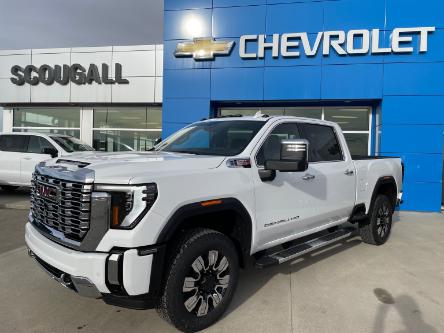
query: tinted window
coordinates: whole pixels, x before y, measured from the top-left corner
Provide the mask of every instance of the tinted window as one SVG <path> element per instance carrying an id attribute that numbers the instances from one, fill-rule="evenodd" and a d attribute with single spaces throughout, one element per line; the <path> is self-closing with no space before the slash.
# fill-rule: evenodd
<path id="1" fill-rule="evenodd" d="M 36 136 L 30 136 L 27 151 L 30 153 L 43 154 L 45 148 L 54 148 L 53 144 L 48 143 L 50 142 L 44 138 Z"/>
<path id="2" fill-rule="evenodd" d="M 0 150 L 4 151 L 15 152 L 25 152 L 27 146 L 28 136 L 22 135 L 3 135 L 1 136 L 0 137 Z"/>
<path id="3" fill-rule="evenodd" d="M 267 138 L 257 154 L 256 159 L 257 164 L 261 166 L 265 164 L 265 160 L 280 160 L 281 141 L 290 139 L 301 139 L 297 124 L 293 123 L 287 123 L 285 124 L 281 124 L 276 127 Z"/>
<path id="4" fill-rule="evenodd" d="M 201 155 L 233 156 L 241 153 L 246 147 L 265 123 L 264 121 L 250 121 L 244 120 L 234 121 L 212 121 L 196 123 L 189 126 L 179 131 L 157 146 L 156 150 L 171 152 L 187 153 Z"/>
<path id="5" fill-rule="evenodd" d="M 334 131 L 332 127 L 328 126 L 312 124 L 303 123 L 299 125 L 303 133 L 301 133 L 303 138 L 309 141 L 309 162 L 330 161 L 334 161 L 343 160 L 341 148 Z"/>

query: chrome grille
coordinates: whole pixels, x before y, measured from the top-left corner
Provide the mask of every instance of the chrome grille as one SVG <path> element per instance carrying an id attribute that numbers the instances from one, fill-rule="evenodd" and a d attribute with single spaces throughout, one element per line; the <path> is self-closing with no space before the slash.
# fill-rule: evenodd
<path id="1" fill-rule="evenodd" d="M 60 231 L 66 238 L 77 241 L 81 241 L 84 238 L 90 227 L 91 195 L 93 185 L 67 181 L 40 174 L 35 171 L 31 184 L 31 210 L 33 218 L 39 223 Z"/>

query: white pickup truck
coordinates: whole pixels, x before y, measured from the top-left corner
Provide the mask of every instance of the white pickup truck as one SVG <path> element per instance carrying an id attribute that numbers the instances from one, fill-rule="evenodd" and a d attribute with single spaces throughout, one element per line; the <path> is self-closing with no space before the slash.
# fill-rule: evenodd
<path id="1" fill-rule="evenodd" d="M 58 282 L 82 295 L 102 299 L 109 304 L 140 309 L 156 307 L 162 316 L 179 329 L 188 332 L 201 330 L 217 321 L 227 308 L 235 292 L 240 270 L 253 258 L 253 263 L 260 268 L 282 263 L 358 232 L 365 243 L 380 245 L 386 242 L 390 234 L 394 209 L 401 199 L 403 171 L 401 160 L 397 158 L 365 157 L 352 159 L 338 124 L 318 120 L 288 117 L 271 117 L 259 114 L 254 117 L 220 118 L 194 123 L 175 133 L 150 152 L 105 153 L 91 152 L 42 162 L 36 168 L 33 179 L 32 205 L 26 230 L 26 242 L 31 256 Z"/>

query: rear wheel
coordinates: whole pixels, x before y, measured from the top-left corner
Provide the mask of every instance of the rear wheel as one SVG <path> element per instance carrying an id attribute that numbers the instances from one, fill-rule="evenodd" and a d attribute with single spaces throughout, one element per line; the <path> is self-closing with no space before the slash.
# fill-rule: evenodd
<path id="1" fill-rule="evenodd" d="M 1 185 L 0 188 L 6 192 L 12 192 L 18 189 L 19 187 L 20 186 L 5 185 Z"/>
<path id="2" fill-rule="evenodd" d="M 359 231 L 362 239 L 365 243 L 376 245 L 381 245 L 385 243 L 388 239 L 390 235 L 392 225 L 393 207 L 391 200 L 387 196 L 383 195 L 378 195 L 375 200 L 371 214 L 368 220 L 361 222 Z"/>
<path id="3" fill-rule="evenodd" d="M 224 313 L 231 301 L 237 284 L 239 272 L 239 263 L 235 247 L 231 240 L 223 234 L 209 229 L 195 229 L 187 234 L 178 244 L 175 252 L 171 257 L 170 265 L 168 271 L 164 291 L 158 306 L 158 313 L 177 328 L 185 332 L 196 332 L 208 327 L 217 321 Z"/>

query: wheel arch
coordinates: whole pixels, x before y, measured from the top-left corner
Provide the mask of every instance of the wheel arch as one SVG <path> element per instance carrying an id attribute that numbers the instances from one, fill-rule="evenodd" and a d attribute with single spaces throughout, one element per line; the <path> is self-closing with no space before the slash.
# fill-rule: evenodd
<path id="1" fill-rule="evenodd" d="M 388 196 L 392 203 L 393 207 L 395 207 L 397 202 L 397 185 L 394 176 L 385 176 L 379 178 L 376 183 L 371 197 L 368 214 L 372 211 L 376 197 L 381 194 Z"/>
<path id="2" fill-rule="evenodd" d="M 250 215 L 244 205 L 237 198 L 220 198 L 222 199 L 186 204 L 175 211 L 166 224 L 159 235 L 156 243 L 173 243 L 186 231 L 193 228 L 203 227 L 213 229 L 223 233 L 229 237 L 233 242 L 239 255 L 239 260 L 242 267 L 245 266 L 247 259 L 250 255 L 252 239 L 252 220 Z M 216 204 L 205 205 L 206 202 L 213 202 Z"/>

